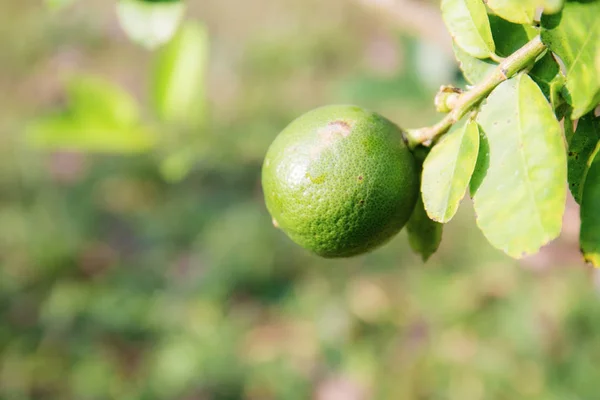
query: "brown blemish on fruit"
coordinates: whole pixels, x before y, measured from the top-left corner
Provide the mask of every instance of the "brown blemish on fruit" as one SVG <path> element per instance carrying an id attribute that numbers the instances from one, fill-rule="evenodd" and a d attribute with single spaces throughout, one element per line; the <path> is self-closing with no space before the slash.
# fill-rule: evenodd
<path id="1" fill-rule="evenodd" d="M 345 138 L 349 136 L 351 132 L 351 126 L 348 122 L 341 120 L 336 120 L 329 123 L 324 127 L 318 130 L 317 134 L 320 140 L 320 143 L 312 149 L 311 154 L 314 157 L 320 153 L 321 151 L 330 146 L 338 139 Z"/>
<path id="2" fill-rule="evenodd" d="M 324 127 L 319 130 L 318 134 L 324 142 L 330 142 L 334 140 L 340 136 L 342 137 L 346 137 L 350 134 L 351 130 L 351 126 L 345 121 L 341 120 L 337 120 L 331 122 Z"/>
<path id="3" fill-rule="evenodd" d="M 364 179 L 362 175 L 359 175 L 357 179 L 360 181 L 364 181 L 362 180 Z"/>
<path id="4" fill-rule="evenodd" d="M 364 200 L 360 200 L 359 203 L 360 205 L 364 205 L 365 201 Z"/>

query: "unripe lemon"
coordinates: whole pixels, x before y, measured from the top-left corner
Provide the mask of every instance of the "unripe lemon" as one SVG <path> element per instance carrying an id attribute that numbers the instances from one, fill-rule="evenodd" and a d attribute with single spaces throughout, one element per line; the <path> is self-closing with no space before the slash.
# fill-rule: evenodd
<path id="1" fill-rule="evenodd" d="M 365 253 L 385 243 L 401 230 L 410 217 L 416 202 L 419 190 L 418 170 L 413 155 L 404 143 L 400 129 L 390 121 L 375 113 L 355 106 L 345 105 L 332 105 L 313 110 L 297 118 L 278 135 L 268 150 L 262 169 L 262 183 L 266 204 L 275 225 L 283 230 L 294 242 L 323 257 L 347 257 Z"/>

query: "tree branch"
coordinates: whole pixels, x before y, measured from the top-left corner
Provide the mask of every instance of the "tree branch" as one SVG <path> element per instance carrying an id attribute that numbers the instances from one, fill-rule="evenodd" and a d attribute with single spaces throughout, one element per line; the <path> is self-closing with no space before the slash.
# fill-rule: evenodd
<path id="1" fill-rule="evenodd" d="M 465 115 L 476 105 L 480 102 L 496 87 L 501 83 L 513 76 L 531 64 L 546 50 L 546 46 L 542 43 L 539 35 L 538 35 L 499 64 L 497 68 L 484 80 L 469 90 L 461 94 L 456 101 L 451 112 L 446 115 L 441 121 L 430 127 L 405 131 L 405 138 L 410 148 L 413 148 L 420 144 L 432 141 L 445 132 Z"/>

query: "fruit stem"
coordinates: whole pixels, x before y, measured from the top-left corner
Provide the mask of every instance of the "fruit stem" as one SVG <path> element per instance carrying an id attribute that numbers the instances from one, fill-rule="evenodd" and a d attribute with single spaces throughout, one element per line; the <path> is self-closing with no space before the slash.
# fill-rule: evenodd
<path id="1" fill-rule="evenodd" d="M 433 126 L 409 130 L 405 131 L 405 139 L 408 144 L 409 148 L 413 149 L 420 144 L 428 145 L 439 136 L 445 133 L 452 125 L 458 121 L 485 98 L 491 91 L 501 83 L 510 78 L 534 62 L 546 50 L 546 46 L 543 44 L 539 35 L 538 35 L 531 40 L 500 63 L 494 71 L 484 80 L 467 91 L 464 92 L 457 98 L 453 108 L 443 119 Z"/>

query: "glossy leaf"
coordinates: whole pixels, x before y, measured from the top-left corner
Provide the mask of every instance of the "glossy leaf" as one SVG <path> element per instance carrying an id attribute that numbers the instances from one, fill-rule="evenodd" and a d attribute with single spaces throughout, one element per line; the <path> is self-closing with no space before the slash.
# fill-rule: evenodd
<path id="1" fill-rule="evenodd" d="M 464 77 L 469 83 L 474 85 L 481 81 L 492 72 L 499 65 L 487 57 L 487 59 L 480 59 L 472 56 L 464 51 L 454 43 L 453 45 L 454 53 Z"/>
<path id="2" fill-rule="evenodd" d="M 598 149 L 596 149 L 588 170 L 582 194 L 582 198 L 580 212 L 581 225 L 580 230 L 580 244 L 581 250 L 586 261 L 591 263 L 596 267 L 600 267 L 600 171 L 600 158 L 598 155 Z"/>
<path id="3" fill-rule="evenodd" d="M 196 123 L 203 120 L 205 112 L 205 79 L 208 55 L 208 36 L 205 26 L 195 22 L 187 22 L 172 41 L 162 49 L 157 58 L 152 78 L 152 98 L 157 114 L 165 121 L 182 123 L 187 122 Z"/>
<path id="4" fill-rule="evenodd" d="M 561 14 L 553 16 L 542 16 L 542 23 L 544 27 L 541 35 L 543 42 L 562 59 L 566 68 L 566 83 L 563 92 L 564 97 L 573 108 L 572 118 L 577 119 L 592 110 L 600 101 L 600 73 L 595 67 L 595 61 L 600 48 L 600 2 L 592 2 L 582 3 L 568 2 L 565 6 Z"/>
<path id="5" fill-rule="evenodd" d="M 428 215 L 432 220 L 444 223 L 450 221 L 455 214 L 469 184 L 475 165 L 479 148 L 479 132 L 476 122 L 465 118 L 454 126 L 438 143 L 434 145 L 423 165 L 421 188 L 424 204 Z"/>
<path id="6" fill-rule="evenodd" d="M 532 24 L 534 19 L 536 9 L 539 2 L 536 0 L 488 0 L 486 3 L 491 10 L 500 17 L 508 21 L 518 24 Z"/>
<path id="7" fill-rule="evenodd" d="M 594 151 L 600 139 L 600 118 L 594 117 L 593 112 L 579 119 L 576 131 L 569 142 L 568 155 L 568 177 L 569 187 L 574 198 L 579 203 L 581 203 L 581 197 L 592 154 Z"/>
<path id="8" fill-rule="evenodd" d="M 455 43 L 463 50 L 472 56 L 479 58 L 487 58 L 494 53 L 495 47 L 484 3 L 480 0 L 442 0 L 441 4 L 442 16 L 447 27 Z"/>
<path id="9" fill-rule="evenodd" d="M 149 49 L 153 49 L 165 43 L 171 39 L 176 32 L 183 17 L 185 10 L 185 5 L 183 1 L 164 1 L 160 2 L 154 1 L 132 0 L 120 0 L 117 4 L 117 13 L 121 26 L 128 36 L 135 42 L 140 44 Z"/>
<path id="10" fill-rule="evenodd" d="M 441 242 L 443 228 L 443 224 L 431 220 L 427 215 L 421 198 L 420 196 L 414 210 L 406 226 L 410 246 L 416 253 L 420 254 L 424 262 L 428 260 L 437 250 Z"/>
<path id="11" fill-rule="evenodd" d="M 565 206 L 567 170 L 564 142 L 560 126 L 550 106 L 537 85 L 526 74 L 520 74 L 499 85 L 489 96 L 478 117 L 478 121 L 484 132 L 489 150 L 478 161 L 472 190 L 478 225 L 490 243 L 513 257 L 519 257 L 537 252 L 539 248 L 559 235 Z"/>
<path id="12" fill-rule="evenodd" d="M 546 14 L 555 14 L 561 11 L 564 6 L 565 0 L 541 0 L 541 4 L 543 8 L 543 13 Z"/>

